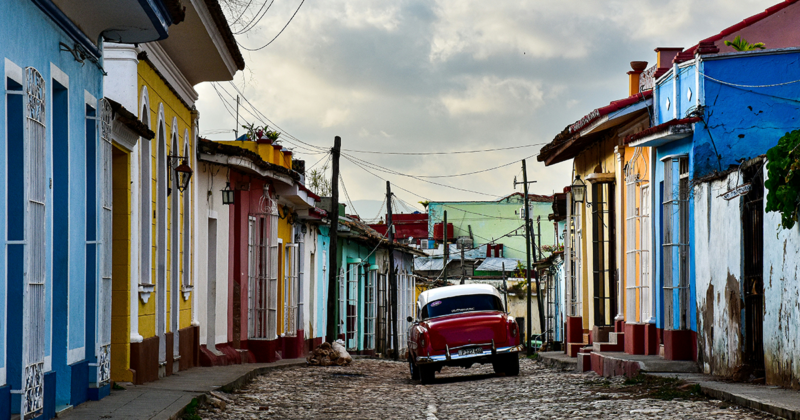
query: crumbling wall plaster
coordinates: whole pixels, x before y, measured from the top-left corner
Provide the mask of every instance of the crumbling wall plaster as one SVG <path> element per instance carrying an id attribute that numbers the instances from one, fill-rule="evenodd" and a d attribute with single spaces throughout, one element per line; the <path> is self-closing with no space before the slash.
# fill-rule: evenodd
<path id="1" fill-rule="evenodd" d="M 726 200 L 718 196 L 734 187 L 738 181 L 737 174 L 734 173 L 723 179 L 701 184 L 694 187 L 695 217 L 695 244 L 694 248 L 696 265 L 698 348 L 699 356 L 698 361 L 705 373 L 726 377 L 734 376 L 743 363 L 741 315 L 742 241 L 742 229 L 740 199 Z"/>

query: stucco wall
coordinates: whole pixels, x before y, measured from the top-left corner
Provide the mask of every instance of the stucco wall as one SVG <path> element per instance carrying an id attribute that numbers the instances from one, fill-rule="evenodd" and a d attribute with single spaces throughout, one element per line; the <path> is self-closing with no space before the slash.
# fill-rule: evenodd
<path id="1" fill-rule="evenodd" d="M 229 243 L 230 219 L 229 206 L 222 204 L 221 191 L 226 185 L 227 168 L 209 163 L 200 162 L 195 173 L 198 197 L 200 198 L 198 203 L 199 213 L 193 217 L 197 218 L 199 238 L 204 239 L 195 242 L 195 251 L 200 263 L 195 278 L 195 287 L 194 292 L 198 295 L 196 312 L 200 327 L 200 344 L 209 344 L 209 322 L 214 321 L 214 340 L 212 344 L 228 343 L 228 312 L 227 308 L 229 281 L 228 277 L 230 252 Z M 209 279 L 209 224 L 212 218 L 216 221 L 217 238 L 216 245 L 216 277 Z M 212 286 L 209 281 L 216 282 Z M 215 296 L 209 301 L 211 295 Z"/>
<path id="2" fill-rule="evenodd" d="M 525 208 L 520 196 L 520 202 L 505 203 L 493 202 L 458 202 L 430 203 L 428 207 L 429 219 L 429 234 L 432 238 L 434 224 L 443 222 L 443 212 L 447 210 L 448 218 L 448 224 L 453 223 L 454 237 L 465 236 L 469 237 L 469 226 L 473 229 L 474 247 L 487 243 L 520 227 L 519 234 L 523 235 L 524 223 L 519 214 L 519 210 Z M 553 224 L 546 219 L 552 211 L 552 202 L 531 202 L 532 215 L 535 230 L 537 217 L 541 217 L 541 223 L 542 243 L 548 245 L 554 244 Z M 525 236 L 506 236 L 496 242 L 504 244 L 504 257 L 525 260 Z"/>
<path id="3" fill-rule="evenodd" d="M 696 262 L 695 273 L 697 296 L 696 301 L 699 361 L 704 372 L 718 376 L 733 376 L 743 363 L 742 340 L 742 266 L 742 250 L 744 245 L 742 239 L 741 198 L 728 201 L 718 196 L 740 184 L 741 178 L 737 173 L 732 173 L 724 179 L 698 185 L 694 188 L 695 230 L 693 247 Z"/>
<path id="4" fill-rule="evenodd" d="M 763 328 L 764 334 L 764 349 L 766 380 L 770 384 L 800 388 L 800 282 L 798 282 L 800 270 L 800 225 L 796 224 L 793 229 L 787 230 L 780 227 L 780 213 L 764 212 L 764 299 L 765 303 Z"/>

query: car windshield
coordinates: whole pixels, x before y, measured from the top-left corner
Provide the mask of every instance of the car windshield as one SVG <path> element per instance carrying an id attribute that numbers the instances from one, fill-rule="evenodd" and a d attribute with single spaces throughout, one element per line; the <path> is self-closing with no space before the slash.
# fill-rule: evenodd
<path id="1" fill-rule="evenodd" d="M 441 316 L 468 312 L 481 311 L 503 311 L 503 306 L 501 301 L 498 297 L 488 294 L 476 294 L 474 295 L 464 295 L 445 298 L 431 302 L 424 307 L 421 314 L 423 319 Z"/>

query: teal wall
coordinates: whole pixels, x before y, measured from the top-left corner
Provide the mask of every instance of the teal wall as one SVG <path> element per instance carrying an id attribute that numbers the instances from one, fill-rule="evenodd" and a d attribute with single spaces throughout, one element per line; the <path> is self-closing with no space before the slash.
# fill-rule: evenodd
<path id="1" fill-rule="evenodd" d="M 433 224 L 442 222 L 444 210 L 447 211 L 448 223 L 453 223 L 454 237 L 469 236 L 469 226 L 471 226 L 474 240 L 474 247 L 491 242 L 495 238 L 496 242 L 504 244 L 504 257 L 525 260 L 525 236 L 507 236 L 497 239 L 519 227 L 519 235 L 524 234 L 524 223 L 518 212 L 524 208 L 522 196 L 514 196 L 500 201 L 472 202 L 432 202 L 428 205 L 429 223 L 429 237 L 433 237 Z M 553 222 L 547 220 L 548 215 L 552 213 L 552 202 L 531 202 L 533 226 L 535 230 L 537 216 L 541 216 L 541 225 L 542 243 L 546 245 L 553 245 L 555 241 L 555 231 Z"/>

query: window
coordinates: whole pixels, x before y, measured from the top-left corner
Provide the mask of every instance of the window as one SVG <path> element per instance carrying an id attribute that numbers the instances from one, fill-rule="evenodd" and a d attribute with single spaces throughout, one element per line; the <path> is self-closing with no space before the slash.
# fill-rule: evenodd
<path id="1" fill-rule="evenodd" d="M 375 268 L 369 270 L 366 279 L 365 292 L 365 296 L 364 337 L 364 349 L 370 350 L 375 348 L 375 330 L 376 308 L 376 293 L 377 271 Z"/>
<path id="2" fill-rule="evenodd" d="M 151 142 L 142 138 L 138 143 L 139 153 L 139 159 L 140 217 L 140 223 L 139 282 L 143 285 L 152 285 L 152 236 L 153 215 L 152 208 L 153 197 L 152 192 L 152 161 Z M 144 86 L 142 92 L 140 119 L 146 127 L 150 127 L 150 116 L 147 90 Z"/>
<path id="3" fill-rule="evenodd" d="M 582 208 L 583 202 L 572 202 L 572 195 L 568 194 L 568 201 L 567 236 L 565 241 L 566 245 L 565 249 L 567 278 L 567 316 L 579 316 L 582 314 L 581 310 L 582 258 L 582 230 L 581 226 Z"/>
<path id="4" fill-rule="evenodd" d="M 478 294 L 474 295 L 466 295 L 450 297 L 433 301 L 427 304 L 422 310 L 421 319 L 427 319 L 443 316 L 482 311 L 503 311 L 503 304 L 499 297 L 488 294 Z"/>
<path id="5" fill-rule="evenodd" d="M 346 291 L 346 331 L 345 335 L 346 347 L 349 349 L 358 350 L 358 330 L 359 324 L 358 320 L 359 304 L 358 294 L 359 293 L 360 264 L 348 264 Z"/>
<path id="6" fill-rule="evenodd" d="M 663 241 L 662 245 L 663 259 L 663 276 L 665 329 L 688 329 L 689 321 L 688 301 L 689 286 L 688 282 L 689 244 L 688 208 L 689 190 L 688 158 L 684 156 L 666 158 L 664 161 L 663 202 Z"/>
<path id="7" fill-rule="evenodd" d="M 284 296 L 284 331 L 287 336 L 295 336 L 298 329 L 298 297 L 299 291 L 298 270 L 299 256 L 297 243 L 293 243 L 285 245 L 285 267 Z"/>
<path id="8" fill-rule="evenodd" d="M 633 157 L 626 167 L 626 216 L 625 244 L 626 250 L 626 322 L 645 322 L 650 318 L 649 257 L 649 202 L 650 198 L 648 181 L 641 176 L 642 171 L 646 173 L 646 166 L 643 159 L 638 159 L 641 153 L 638 147 Z M 638 302 L 639 311 L 636 310 Z"/>
<path id="9" fill-rule="evenodd" d="M 111 134 L 112 112 L 110 103 L 106 99 L 102 99 L 98 102 L 100 114 L 99 122 L 100 134 L 101 178 L 102 182 L 101 201 L 101 236 L 102 244 L 100 248 L 100 284 L 98 290 L 98 324 L 96 357 L 97 369 L 97 384 L 101 385 L 110 381 L 111 314 L 112 300 L 112 202 L 113 198 L 112 193 L 113 184 L 112 173 L 112 151 Z"/>
<path id="10" fill-rule="evenodd" d="M 183 272 L 182 285 L 184 291 L 191 291 L 192 282 L 191 269 L 192 241 L 191 216 L 193 213 L 191 206 L 191 195 L 192 193 L 191 182 L 182 193 L 183 209 L 183 227 L 181 231 L 183 241 Z M 188 129 L 184 134 L 184 146 L 183 155 L 187 160 L 191 159 L 190 151 L 188 143 Z"/>
<path id="11" fill-rule="evenodd" d="M 615 211 L 614 207 L 615 199 L 615 187 L 613 183 L 592 183 L 592 201 L 591 205 L 592 217 L 593 263 L 594 325 L 601 326 L 613 325 L 613 319 L 617 306 L 617 271 L 615 253 L 616 249 L 615 226 Z"/>
<path id="12" fill-rule="evenodd" d="M 263 198 L 261 212 L 249 215 L 248 247 L 249 265 L 249 321 L 248 336 L 252 339 L 277 339 L 277 316 L 278 270 L 279 252 L 277 234 L 277 216 L 274 211 L 271 200 Z"/>
<path id="13" fill-rule="evenodd" d="M 25 272 L 23 279 L 23 345 L 24 387 L 22 394 L 22 410 L 25 416 L 32 413 L 40 413 L 43 408 L 43 397 L 45 340 L 46 220 L 47 182 L 46 157 L 46 115 L 45 84 L 40 72 L 29 66 L 25 71 L 26 81 L 23 112 L 25 117 L 24 142 L 21 155 L 14 156 L 24 162 L 24 190 L 20 192 L 25 196 L 23 204 L 25 211 L 24 219 L 24 250 Z"/>

